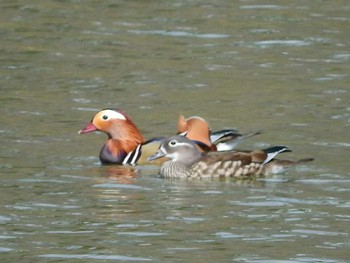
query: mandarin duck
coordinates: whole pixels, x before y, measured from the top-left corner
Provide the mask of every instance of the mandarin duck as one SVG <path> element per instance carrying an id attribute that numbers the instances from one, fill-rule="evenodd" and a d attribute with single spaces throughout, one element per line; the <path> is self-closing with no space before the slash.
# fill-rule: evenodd
<path id="1" fill-rule="evenodd" d="M 244 134 L 239 133 L 236 129 L 227 129 L 211 132 L 208 124 L 205 119 L 198 116 L 192 116 L 186 119 L 183 115 L 180 115 L 178 119 L 177 128 L 179 135 L 184 135 L 197 143 L 203 151 L 230 151 L 236 148 L 239 143 L 244 140 L 255 135 L 261 134 L 261 131 L 252 132 Z"/>
<path id="2" fill-rule="evenodd" d="M 108 138 L 100 152 L 99 159 L 102 164 L 128 164 L 133 165 L 138 164 L 149 163 L 148 157 L 158 149 L 160 143 L 161 137 L 151 139 L 146 141 L 135 124 L 125 112 L 108 108 L 97 112 L 90 122 L 82 129 L 77 133 L 83 134 L 95 131 L 100 131 L 106 133 Z M 193 119 L 200 119 L 200 121 L 189 121 L 186 127 L 187 131 L 184 135 L 195 142 L 198 148 L 202 151 L 207 151 L 211 150 L 211 142 L 209 136 L 209 127 L 205 120 L 199 117 Z M 161 159 L 156 162 L 155 160 L 153 163 L 162 163 L 166 159 Z"/>
<path id="3" fill-rule="evenodd" d="M 108 138 L 100 152 L 99 158 L 102 164 L 135 164 L 141 158 L 141 146 L 146 142 L 140 131 L 128 115 L 124 111 L 109 109 L 103 109 L 95 114 L 91 122 L 78 132 L 79 134 L 83 134 L 95 131 L 100 131 L 106 133 Z M 151 151 L 157 148 L 159 144 L 156 144 Z M 155 143 L 160 140 L 154 139 Z"/>
<path id="4" fill-rule="evenodd" d="M 199 151 L 194 142 L 183 136 L 173 136 L 164 139 L 156 153 L 149 157 L 149 160 L 155 160 L 159 158 L 167 157 L 169 159 L 162 164 L 160 168 L 160 176 L 167 178 L 198 178 L 221 177 L 248 177 L 256 175 L 264 175 L 264 166 L 272 160 L 277 154 L 290 151 L 286 146 L 276 146 L 262 150 L 255 150 L 251 152 L 209 152 L 203 153 Z"/>

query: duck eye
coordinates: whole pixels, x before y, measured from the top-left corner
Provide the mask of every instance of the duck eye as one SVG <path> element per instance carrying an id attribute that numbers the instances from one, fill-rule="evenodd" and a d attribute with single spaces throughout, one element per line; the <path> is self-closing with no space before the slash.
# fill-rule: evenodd
<path id="1" fill-rule="evenodd" d="M 175 140 L 173 140 L 169 142 L 169 144 L 172 148 L 173 147 L 177 145 L 177 141 Z"/>
<path id="2" fill-rule="evenodd" d="M 103 120 L 107 120 L 108 119 L 108 115 L 103 115 L 102 118 Z"/>

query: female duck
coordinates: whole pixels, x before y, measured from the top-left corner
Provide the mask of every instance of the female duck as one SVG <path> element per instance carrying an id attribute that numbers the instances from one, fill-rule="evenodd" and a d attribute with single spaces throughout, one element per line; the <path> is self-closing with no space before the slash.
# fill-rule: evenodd
<path id="1" fill-rule="evenodd" d="M 221 152 L 201 153 L 193 142 L 182 136 L 173 136 L 163 140 L 157 152 L 148 159 L 150 160 L 154 160 L 159 158 L 166 157 L 170 159 L 162 164 L 160 170 L 160 174 L 162 177 L 173 178 L 192 178 L 199 177 L 203 178 L 214 177 L 245 177 L 263 174 L 264 165 L 271 161 L 277 154 L 290 151 L 284 146 L 277 146 L 262 150 L 257 150 L 250 152 Z"/>

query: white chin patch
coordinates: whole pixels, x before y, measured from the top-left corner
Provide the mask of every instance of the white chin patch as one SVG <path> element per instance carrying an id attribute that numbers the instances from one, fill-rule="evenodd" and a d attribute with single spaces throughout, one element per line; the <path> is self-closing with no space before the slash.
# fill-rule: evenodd
<path id="1" fill-rule="evenodd" d="M 178 161 L 178 154 L 176 151 L 175 153 L 167 154 L 167 157 L 171 159 L 173 161 Z"/>

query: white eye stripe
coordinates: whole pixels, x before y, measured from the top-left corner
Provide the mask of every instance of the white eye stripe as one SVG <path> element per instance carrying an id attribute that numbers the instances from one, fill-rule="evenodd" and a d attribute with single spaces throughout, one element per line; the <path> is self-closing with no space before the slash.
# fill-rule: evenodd
<path id="1" fill-rule="evenodd" d="M 188 145 L 188 143 L 186 142 L 178 142 L 177 145 L 179 146 Z"/>
<path id="2" fill-rule="evenodd" d="M 102 118 L 106 120 L 109 119 L 115 119 L 126 120 L 126 117 L 122 114 L 116 111 L 110 110 L 105 110 L 104 112 L 103 110 Z M 107 116 L 107 118 L 104 117 Z"/>
<path id="3" fill-rule="evenodd" d="M 186 145 L 187 145 L 189 144 L 185 142 L 181 142 L 174 140 L 171 141 L 167 144 L 171 147 L 176 147 Z"/>

